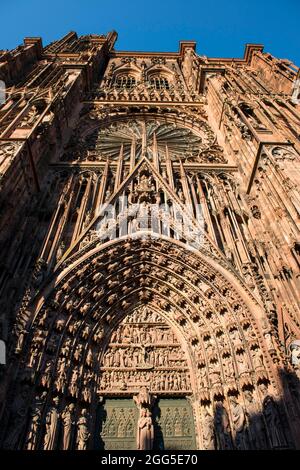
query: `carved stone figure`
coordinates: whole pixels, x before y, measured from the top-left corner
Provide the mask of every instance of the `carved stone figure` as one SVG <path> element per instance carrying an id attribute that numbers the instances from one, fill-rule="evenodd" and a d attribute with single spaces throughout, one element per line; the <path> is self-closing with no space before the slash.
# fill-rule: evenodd
<path id="1" fill-rule="evenodd" d="M 268 449 L 265 426 L 264 428 L 263 416 L 261 412 L 258 408 L 257 404 L 253 395 L 252 391 L 246 390 L 244 394 L 246 406 L 246 416 L 248 427 L 249 436 L 251 449 L 257 450 L 264 449 Z"/>
<path id="2" fill-rule="evenodd" d="M 300 340 L 295 340 L 289 345 L 290 357 L 290 361 L 292 365 L 297 367 L 300 366 Z"/>
<path id="3" fill-rule="evenodd" d="M 72 402 L 71 404 L 67 406 L 63 412 L 62 411 L 61 417 L 63 433 L 62 442 L 62 446 L 63 450 L 68 450 L 70 447 L 71 441 L 72 439 L 73 427 L 75 423 L 74 420 L 74 410 L 75 406 Z"/>
<path id="4" fill-rule="evenodd" d="M 78 383 L 79 371 L 77 365 L 73 370 L 71 377 L 69 389 L 69 391 L 72 397 L 77 397 L 78 393 Z"/>
<path id="5" fill-rule="evenodd" d="M 59 413 L 57 409 L 59 401 L 59 397 L 55 397 L 53 400 L 53 406 L 49 410 L 46 416 L 46 429 L 43 446 L 44 450 L 52 450 L 56 448 L 56 443 L 58 428 L 59 417 Z"/>
<path id="6" fill-rule="evenodd" d="M 41 380 L 41 383 L 43 387 L 48 388 L 50 387 L 52 376 L 52 362 L 50 361 L 49 360 L 46 364 Z"/>
<path id="7" fill-rule="evenodd" d="M 204 448 L 207 450 L 214 450 L 215 448 L 214 435 L 214 416 L 208 408 L 209 407 L 204 407 L 203 414 L 202 429 L 203 427 L 203 440 Z"/>
<path id="8" fill-rule="evenodd" d="M 264 365 L 262 355 L 259 350 L 256 349 L 252 351 L 252 355 L 253 365 L 255 369 L 259 369 L 264 367 Z"/>
<path id="9" fill-rule="evenodd" d="M 243 408 L 240 404 L 236 398 L 231 398 L 231 412 L 233 427 L 233 433 L 234 431 L 233 437 L 234 443 L 236 448 L 240 450 L 244 450 L 248 449 L 248 438 L 246 428 L 246 416 Z"/>
<path id="10" fill-rule="evenodd" d="M 77 436 L 76 441 L 78 450 L 86 450 L 90 434 L 88 430 L 88 416 L 87 411 L 86 409 L 82 409 L 81 414 L 77 422 Z"/>
<path id="11" fill-rule="evenodd" d="M 43 392 L 40 396 L 35 397 L 35 403 L 31 410 L 30 417 L 30 422 L 26 439 L 26 443 L 25 445 L 27 450 L 33 450 L 37 448 L 38 435 L 40 430 L 41 420 L 42 408 L 44 404 L 44 401 L 47 395 L 47 392 Z"/>
<path id="12" fill-rule="evenodd" d="M 274 401 L 273 397 L 268 396 L 264 399 L 263 406 L 263 411 L 265 418 L 269 435 L 271 446 L 273 449 L 286 447 L 287 444 L 283 429 L 282 423 L 280 418 L 278 405 Z"/>
<path id="13" fill-rule="evenodd" d="M 40 424 L 41 415 L 41 411 L 38 407 L 32 411 L 31 415 L 31 419 L 30 426 L 28 434 L 26 441 L 26 448 L 29 450 L 34 450 L 36 446 L 38 434 L 38 432 Z"/>
<path id="14" fill-rule="evenodd" d="M 153 448 L 154 432 L 154 428 L 153 424 L 150 410 L 145 408 L 141 408 L 140 412 L 140 416 L 138 420 L 137 444 L 137 450 L 150 450 Z"/>
<path id="15" fill-rule="evenodd" d="M 230 424 L 228 414 L 222 403 L 218 402 L 215 408 L 215 416 L 214 420 L 215 424 L 216 442 L 216 447 L 219 451 L 220 449 L 225 450 L 231 449 L 233 448 L 230 428 Z"/>
<path id="16" fill-rule="evenodd" d="M 269 351 L 275 350 L 274 342 L 273 341 L 272 334 L 269 332 L 268 332 L 264 334 L 264 337 L 266 341 L 267 347 Z"/>

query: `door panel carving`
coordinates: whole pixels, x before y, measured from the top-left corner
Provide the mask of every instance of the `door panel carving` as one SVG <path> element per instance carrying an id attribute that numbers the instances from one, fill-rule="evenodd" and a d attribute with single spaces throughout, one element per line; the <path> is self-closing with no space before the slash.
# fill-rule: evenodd
<path id="1" fill-rule="evenodd" d="M 98 444 L 96 441 L 96 446 L 106 450 L 127 450 L 136 449 L 136 435 L 138 415 L 138 411 L 132 399 L 107 399 L 104 404 L 100 407 L 97 428 L 98 426 L 98 432 L 96 432 L 96 439 L 99 439 Z"/>
<path id="2" fill-rule="evenodd" d="M 161 398 L 154 410 L 154 449 L 163 450 L 191 450 L 196 449 L 195 434 L 194 420 L 191 406 L 188 400 L 184 398 Z"/>

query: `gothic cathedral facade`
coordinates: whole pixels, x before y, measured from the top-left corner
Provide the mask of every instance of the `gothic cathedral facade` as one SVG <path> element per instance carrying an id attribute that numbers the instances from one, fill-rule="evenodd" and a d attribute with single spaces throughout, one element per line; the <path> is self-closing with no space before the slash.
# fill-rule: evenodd
<path id="1" fill-rule="evenodd" d="M 258 44 L 247 44 L 243 59 L 211 58 L 197 54 L 194 41 L 181 41 L 178 53 L 122 51 L 115 49 L 117 34 L 79 36 L 74 31 L 43 48 L 41 38 L 24 38 L 24 44 L 11 51 L 0 51 L 0 78 L 6 84 L 6 99 L 0 106 L 0 253 L 1 337 L 6 345 L 6 364 L 1 364 L 0 389 L 1 447 L 7 449 L 277 449 L 300 448 L 300 231 L 300 102 L 299 69 L 289 61 L 276 59 Z"/>

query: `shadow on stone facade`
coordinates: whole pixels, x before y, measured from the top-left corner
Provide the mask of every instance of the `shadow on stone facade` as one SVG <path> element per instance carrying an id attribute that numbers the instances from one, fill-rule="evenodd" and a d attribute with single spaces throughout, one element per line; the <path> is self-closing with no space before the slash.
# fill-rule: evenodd
<path id="1" fill-rule="evenodd" d="M 250 413 L 241 406 L 235 396 L 229 397 L 230 407 L 234 429 L 229 424 L 228 412 L 221 401 L 216 404 L 214 416 L 213 441 L 213 448 L 217 450 L 278 450 L 295 449 L 299 448 L 299 418 L 300 407 L 299 380 L 294 372 L 281 369 L 280 376 L 283 392 L 283 398 L 276 402 L 272 396 L 267 394 L 263 401 L 262 412 L 258 413 Z M 247 397 L 250 390 L 245 390 L 243 395 Z"/>

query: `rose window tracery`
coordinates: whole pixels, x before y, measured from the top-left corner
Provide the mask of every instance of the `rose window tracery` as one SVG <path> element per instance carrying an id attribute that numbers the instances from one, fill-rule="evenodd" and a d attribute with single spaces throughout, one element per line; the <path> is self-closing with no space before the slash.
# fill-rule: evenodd
<path id="1" fill-rule="evenodd" d="M 103 160 L 109 159 L 116 160 L 119 158 L 121 145 L 123 149 L 123 159 L 128 161 L 134 146 L 136 161 L 144 155 L 151 159 L 153 158 L 153 153 L 157 151 L 159 158 L 164 161 L 167 152 L 172 160 L 180 160 L 187 161 L 192 160 L 200 162 L 202 152 L 207 152 L 212 143 L 212 136 L 205 132 L 197 133 L 190 129 L 181 127 L 174 123 L 162 122 L 158 120 L 134 120 L 129 121 L 115 122 L 106 127 L 96 131 L 86 139 L 89 151 L 97 153 Z"/>

